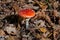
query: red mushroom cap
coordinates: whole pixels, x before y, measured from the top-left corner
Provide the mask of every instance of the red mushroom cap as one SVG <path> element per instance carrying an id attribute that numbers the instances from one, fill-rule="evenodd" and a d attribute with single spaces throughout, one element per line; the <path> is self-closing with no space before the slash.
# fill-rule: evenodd
<path id="1" fill-rule="evenodd" d="M 19 11 L 19 16 L 23 17 L 24 18 L 30 18 L 34 16 L 35 16 L 35 11 L 31 9 L 24 9 Z"/>

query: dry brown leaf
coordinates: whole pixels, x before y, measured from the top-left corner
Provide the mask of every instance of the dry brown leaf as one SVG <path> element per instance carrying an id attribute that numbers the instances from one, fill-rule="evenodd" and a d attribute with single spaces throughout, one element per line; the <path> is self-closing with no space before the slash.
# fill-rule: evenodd
<path id="1" fill-rule="evenodd" d="M 59 13 L 57 10 L 54 10 L 54 11 L 53 15 L 57 17 Z"/>
<path id="2" fill-rule="evenodd" d="M 10 36 L 6 39 L 9 40 L 15 40 L 15 37 L 14 36 Z"/>
<path id="3" fill-rule="evenodd" d="M 4 31 L 0 29 L 0 36 L 4 36 L 5 34 L 5 32 Z"/>
<path id="4" fill-rule="evenodd" d="M 18 25 L 17 30 L 20 30 L 21 28 L 18 22 Z"/>
<path id="5" fill-rule="evenodd" d="M 40 6 L 42 9 L 46 9 L 47 7 L 48 6 L 44 3 L 40 2 Z"/>
<path id="6" fill-rule="evenodd" d="M 40 31 L 44 33 L 47 32 L 47 29 L 43 27 L 42 27 L 38 29 L 40 30 Z"/>
<path id="7" fill-rule="evenodd" d="M 14 4 L 13 7 L 17 13 L 19 10 L 19 6 L 16 4 Z"/>
<path id="8" fill-rule="evenodd" d="M 40 34 L 36 34 L 36 36 L 35 34 L 36 38 L 40 38 L 41 37 Z"/>

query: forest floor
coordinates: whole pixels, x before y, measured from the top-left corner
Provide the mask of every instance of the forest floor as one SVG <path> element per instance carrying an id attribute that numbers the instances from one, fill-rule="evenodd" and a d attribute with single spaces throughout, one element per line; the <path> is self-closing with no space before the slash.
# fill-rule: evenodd
<path id="1" fill-rule="evenodd" d="M 55 0 L 51 1 L 53 0 L 0 0 L 0 40 L 60 40 L 60 1 L 58 0 L 57 1 Z M 18 14 L 20 10 L 24 10 L 25 9 L 31 9 L 35 11 L 35 16 L 31 18 L 30 18 L 29 23 L 29 27 L 30 28 L 26 29 L 26 19 L 19 16 Z"/>

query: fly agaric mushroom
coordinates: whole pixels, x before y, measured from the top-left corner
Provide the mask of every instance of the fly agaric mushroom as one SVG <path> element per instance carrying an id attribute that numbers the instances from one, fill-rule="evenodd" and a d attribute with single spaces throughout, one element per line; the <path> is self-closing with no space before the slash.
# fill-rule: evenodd
<path id="1" fill-rule="evenodd" d="M 20 10 L 18 15 L 24 18 L 26 18 L 26 29 L 28 29 L 29 24 L 29 20 L 30 18 L 35 16 L 35 11 L 31 9 L 22 9 L 24 10 Z"/>

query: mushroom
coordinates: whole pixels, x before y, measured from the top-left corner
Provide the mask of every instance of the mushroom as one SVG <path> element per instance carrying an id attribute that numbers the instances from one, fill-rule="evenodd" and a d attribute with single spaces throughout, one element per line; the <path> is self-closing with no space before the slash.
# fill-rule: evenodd
<path id="1" fill-rule="evenodd" d="M 26 19 L 26 29 L 28 29 L 29 23 L 29 19 L 35 16 L 35 11 L 31 9 L 22 9 L 24 10 L 20 10 L 18 15 Z"/>

